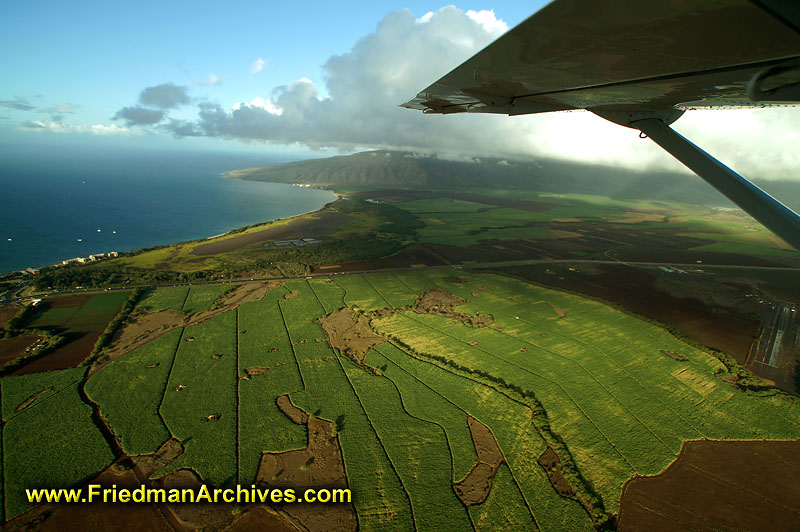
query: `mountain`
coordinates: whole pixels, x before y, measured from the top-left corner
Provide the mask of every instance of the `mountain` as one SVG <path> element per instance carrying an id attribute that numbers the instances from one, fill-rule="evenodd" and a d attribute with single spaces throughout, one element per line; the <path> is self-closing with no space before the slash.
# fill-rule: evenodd
<path id="1" fill-rule="evenodd" d="M 300 183 L 320 186 L 442 189 L 447 190 L 477 187 L 520 188 L 552 193 L 578 193 L 603 195 L 619 199 L 653 199 L 710 205 L 731 206 L 730 202 L 710 186 L 696 176 L 665 172 L 641 172 L 606 166 L 581 164 L 555 160 L 517 161 L 493 158 L 484 158 L 467 161 L 457 161 L 407 152 L 379 150 L 334 157 L 301 161 L 260 168 L 250 168 L 228 172 L 225 176 L 239 179 L 285 183 Z M 792 208 L 800 209 L 800 187 L 797 182 L 777 181 L 766 181 L 757 183 Z"/>

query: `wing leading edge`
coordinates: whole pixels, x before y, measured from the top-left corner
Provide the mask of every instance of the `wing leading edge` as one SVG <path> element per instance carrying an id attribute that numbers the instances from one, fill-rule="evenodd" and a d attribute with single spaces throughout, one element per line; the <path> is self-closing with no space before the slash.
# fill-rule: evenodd
<path id="1" fill-rule="evenodd" d="M 800 5 L 782 0 L 724 0 L 643 2 L 639 0 L 555 0 L 401 106 L 429 113 L 444 114 L 468 112 L 515 115 L 571 110 L 588 110 L 615 123 L 640 130 L 785 241 L 800 251 L 800 216 L 668 127 L 688 109 L 759 107 L 800 103 Z"/>
<path id="2" fill-rule="evenodd" d="M 643 2 L 639 0 L 556 0 L 521 23 L 423 91 L 402 106 L 430 113 L 480 112 L 514 115 L 575 109 L 623 111 L 648 109 L 763 106 L 765 102 L 754 102 L 748 94 L 748 83 L 759 74 L 772 71 L 768 84 L 779 86 L 799 82 L 794 65 L 800 64 L 800 31 L 750 0 L 724 0 Z"/>

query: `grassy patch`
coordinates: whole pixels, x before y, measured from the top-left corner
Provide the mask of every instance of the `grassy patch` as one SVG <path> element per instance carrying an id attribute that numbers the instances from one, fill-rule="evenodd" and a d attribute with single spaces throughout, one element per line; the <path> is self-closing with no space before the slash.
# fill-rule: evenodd
<path id="1" fill-rule="evenodd" d="M 164 287 L 150 290 L 140 301 L 137 306 L 138 310 L 150 312 L 155 312 L 165 310 L 181 311 L 189 293 L 190 287 L 186 286 L 179 286 L 177 287 Z"/>
<path id="2" fill-rule="evenodd" d="M 180 341 L 182 330 L 175 330 L 116 360 L 97 373 L 86 384 L 86 394 L 100 406 L 102 415 L 116 436 L 124 451 L 130 455 L 154 453 L 171 435 L 159 415 L 159 407 L 167 385 L 167 380 Z"/>
<path id="3" fill-rule="evenodd" d="M 236 366 L 237 344 L 236 312 L 226 312 L 201 325 L 185 328 L 169 378 L 160 411 L 171 433 L 183 442 L 186 451 L 159 474 L 164 474 L 182 467 L 190 467 L 197 471 L 206 482 L 221 486 L 235 483 L 237 474 L 237 443 L 236 438 L 237 416 L 237 383 Z M 217 420 L 207 420 L 208 416 L 218 415 L 222 416 Z"/>
<path id="4" fill-rule="evenodd" d="M 238 381 L 239 422 L 239 481 L 244 485 L 255 479 L 262 452 L 267 451 L 277 452 L 306 447 L 306 428 L 292 423 L 276 406 L 277 395 L 302 390 L 302 383 L 278 304 L 277 298 L 283 298 L 280 289 L 269 293 L 264 300 L 244 304 L 238 309 L 239 349 L 239 377 L 246 375 L 247 368 L 260 367 L 270 368 L 265 374 Z"/>
<path id="5" fill-rule="evenodd" d="M 3 428 L 4 453 L 3 458 L 5 507 L 7 519 L 17 515 L 30 507 L 25 497 L 25 488 L 42 487 L 65 488 L 89 479 L 110 464 L 113 459 L 113 453 L 91 419 L 91 407 L 82 402 L 79 393 L 80 380 L 75 380 L 77 369 L 24 376 L 4 378 L 2 382 L 4 407 L 7 400 L 11 404 L 30 391 L 53 385 L 54 391 L 41 397 L 28 408 L 10 417 Z M 56 388 L 69 380 L 74 381 L 61 389 Z"/>

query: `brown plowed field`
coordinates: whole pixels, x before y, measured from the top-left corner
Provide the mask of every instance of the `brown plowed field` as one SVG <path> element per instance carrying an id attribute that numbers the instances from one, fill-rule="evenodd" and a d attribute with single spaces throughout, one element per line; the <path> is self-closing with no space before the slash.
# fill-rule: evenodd
<path id="1" fill-rule="evenodd" d="M 6 305 L 0 305 L 0 329 L 3 329 L 9 320 L 18 314 L 21 308 L 18 304 L 14 303 Z"/>
<path id="2" fill-rule="evenodd" d="M 10 338 L 0 338 L 0 368 L 7 363 L 17 359 L 25 354 L 25 349 L 35 344 L 40 337 L 39 335 L 23 335 Z"/>
<path id="3" fill-rule="evenodd" d="M 12 374 L 15 375 L 20 375 L 72 368 L 78 367 L 91 353 L 97 340 L 103 331 L 98 330 L 85 333 L 66 334 L 67 341 L 64 345 L 59 347 L 54 351 L 39 358 L 25 365 Z"/>
<path id="4" fill-rule="evenodd" d="M 800 526 L 800 441 L 783 442 L 775 441 L 702 441 L 686 441 L 678 459 L 661 474 L 651 477 L 635 477 L 623 488 L 618 531 L 623 532 L 722 531 L 751 532 L 798 532 Z"/>
<path id="5" fill-rule="evenodd" d="M 243 248 L 252 244 L 277 240 L 288 240 L 304 238 L 319 238 L 336 232 L 340 225 L 353 219 L 345 214 L 328 211 L 323 211 L 315 214 L 313 218 L 297 218 L 285 224 L 255 232 L 243 234 L 225 239 L 196 246 L 192 251 L 192 255 L 204 256 L 233 251 Z"/>

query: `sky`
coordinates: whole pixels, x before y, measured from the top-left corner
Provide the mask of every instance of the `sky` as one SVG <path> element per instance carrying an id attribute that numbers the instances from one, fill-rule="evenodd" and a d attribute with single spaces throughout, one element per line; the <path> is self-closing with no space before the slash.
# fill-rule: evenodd
<path id="1" fill-rule="evenodd" d="M 541 0 L 531 2 L 501 1 L 450 5 L 432 2 L 267 2 L 146 1 L 134 3 L 7 0 L 4 4 L 4 27 L 0 41 L 0 142 L 49 145 L 122 145 L 289 154 L 302 158 L 380 148 L 435 152 L 466 160 L 492 156 L 504 158 L 550 157 L 643 170 L 686 170 L 649 140 L 639 139 L 636 131 L 617 126 L 585 112 L 520 116 L 428 115 L 397 107 L 547 3 Z M 800 179 L 800 109 L 689 111 L 673 127 L 747 177 L 767 179 Z"/>

